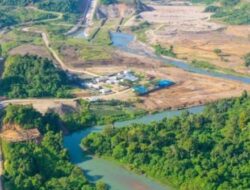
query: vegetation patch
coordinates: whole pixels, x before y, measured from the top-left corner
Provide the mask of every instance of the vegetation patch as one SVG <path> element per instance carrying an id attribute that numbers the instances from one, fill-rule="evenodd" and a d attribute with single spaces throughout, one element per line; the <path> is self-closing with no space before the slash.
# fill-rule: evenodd
<path id="1" fill-rule="evenodd" d="M 100 125 L 106 125 L 104 124 L 111 125 L 117 121 L 122 121 L 136 118 L 137 117 L 144 115 L 146 113 L 144 110 L 138 109 L 133 106 L 129 103 L 115 100 L 107 101 L 103 101 L 99 100 L 101 101 L 92 102 L 90 103 L 85 101 L 81 101 L 79 102 L 78 111 L 71 113 L 65 114 L 62 118 L 62 119 L 65 124 L 66 128 L 70 131 L 74 131 L 86 128 L 97 124 Z"/>
<path id="2" fill-rule="evenodd" d="M 244 62 L 246 67 L 249 67 L 250 65 L 250 53 L 249 53 L 245 55 L 244 58 Z"/>
<path id="3" fill-rule="evenodd" d="M 112 124 L 117 121 L 121 121 L 133 119 L 135 118 L 143 115 L 147 113 L 144 110 L 134 107 L 131 103 L 127 102 L 123 102 L 115 100 L 110 100 L 112 101 L 99 101 L 91 103 L 89 109 L 90 107 L 90 112 L 94 114 L 96 118 L 97 122 L 97 124 Z"/>
<path id="4" fill-rule="evenodd" d="M 243 3 L 239 5 L 234 7 L 225 7 L 216 11 L 216 13 L 212 16 L 215 18 L 219 18 L 228 23 L 233 24 L 250 24 L 250 3 Z"/>
<path id="5" fill-rule="evenodd" d="M 70 162 L 67 150 L 63 148 L 63 138 L 61 133 L 59 133 L 60 127 L 59 118 L 56 114 L 49 112 L 44 115 L 42 115 L 29 106 L 10 105 L 3 111 L 1 111 L 0 118 L 0 124 L 17 124 L 26 129 L 30 129 L 31 126 L 36 126 L 43 135 L 42 141 L 37 142 L 30 140 L 29 142 L 13 143 L 2 140 L 1 143 L 4 159 L 4 169 L 3 182 L 5 189 L 18 190 L 65 190 L 73 189 L 76 190 L 107 190 L 107 186 L 100 181 L 95 184 L 92 184 L 88 182 L 80 168 L 76 167 Z"/>
<path id="6" fill-rule="evenodd" d="M 223 68 L 212 64 L 207 61 L 201 60 L 193 60 L 191 63 L 191 65 L 195 66 L 195 67 L 204 69 L 214 71 L 226 73 L 231 74 L 237 76 L 245 76 L 238 73 L 232 69 L 227 68 Z"/>
<path id="7" fill-rule="evenodd" d="M 63 12 L 67 12 L 78 13 L 81 11 L 82 5 L 82 1 L 80 0 L 0 0 L 0 5 L 11 6 L 28 6 L 26 5 L 32 4 L 38 7 L 38 8 L 50 11 Z"/>
<path id="8" fill-rule="evenodd" d="M 66 74 L 55 67 L 53 63 L 48 59 L 35 56 L 25 55 L 27 56 L 12 56 L 7 59 L 5 63 L 5 67 L 3 75 L 0 81 L 0 94 L 11 98 L 15 98 L 38 97 L 67 97 L 71 96 L 66 91 L 69 87 L 70 82 L 68 79 Z"/>
<path id="9" fill-rule="evenodd" d="M 217 68 L 217 67 L 206 61 L 198 60 L 193 60 L 191 63 L 192 65 L 196 67 L 205 69 L 210 70 L 216 70 Z"/>
<path id="10" fill-rule="evenodd" d="M 216 189 L 220 190 L 229 189 L 247 189 L 250 185 L 248 180 L 249 176 L 249 163 L 248 144 L 250 121 L 250 97 L 246 93 L 240 98 L 226 100 L 207 106 L 205 110 L 200 114 L 190 114 L 186 112 L 179 116 L 169 119 L 167 118 L 160 122 L 146 125 L 140 124 L 135 124 L 132 126 L 120 129 L 110 128 L 102 133 L 92 133 L 82 141 L 82 146 L 89 152 L 98 156 L 111 157 L 128 166 L 132 169 L 165 182 L 169 181 L 175 186 L 182 190 L 187 189 L 204 189 L 211 190 Z"/>
<path id="11" fill-rule="evenodd" d="M 198 3 L 204 3 L 209 4 L 209 6 L 204 10 L 207 12 L 212 12 L 214 13 L 213 17 L 221 20 L 230 24 L 250 24 L 250 3 L 246 1 L 234 0 L 192 0 L 193 2 Z M 214 4 L 212 3 L 220 3 L 221 6 L 213 5 L 210 4 Z"/>
<path id="12" fill-rule="evenodd" d="M 66 12 L 79 13 L 81 10 L 81 0 L 69 0 L 71 1 L 65 0 L 38 0 L 37 7 L 38 5 L 38 8 L 50 11 L 62 12 Z"/>
<path id="13" fill-rule="evenodd" d="M 2 56 L 7 56 L 9 51 L 14 48 L 19 46 L 23 44 L 30 44 L 39 45 L 43 45 L 43 43 L 41 37 L 40 38 L 39 34 L 31 33 L 26 33 L 19 30 L 12 30 L 12 31 L 5 34 L 0 35 L 0 40 L 2 52 Z"/>
<path id="14" fill-rule="evenodd" d="M 80 40 L 76 38 L 61 38 L 57 36 L 53 36 L 52 41 L 52 45 L 55 50 L 62 56 L 65 56 L 63 52 L 62 54 L 62 50 L 64 47 L 67 54 L 67 48 L 68 46 L 73 47 L 75 53 L 77 57 L 73 58 L 76 60 L 78 59 L 80 60 L 89 61 L 93 61 L 110 60 L 111 58 L 111 52 L 112 48 L 110 46 L 106 45 L 102 45 L 98 43 L 90 43 L 84 40 Z"/>
<path id="15" fill-rule="evenodd" d="M 176 57 L 176 53 L 174 53 L 174 47 L 172 46 L 169 47 L 171 48 L 165 48 L 163 47 L 159 44 L 158 44 L 154 46 L 155 50 L 155 53 L 158 55 L 162 55 L 172 57 Z"/>
<path id="16" fill-rule="evenodd" d="M 27 22 L 31 22 L 43 20 L 48 19 L 56 18 L 58 16 L 55 14 L 46 12 L 22 7 L 14 8 L 16 7 L 0 7 L 0 11 L 2 15 L 1 14 L 0 21 L 0 28 L 17 24 L 21 24 Z"/>
<path id="17" fill-rule="evenodd" d="M 145 42 L 147 41 L 146 31 L 151 27 L 151 24 L 149 22 L 145 21 L 143 22 L 142 22 L 137 26 L 131 26 L 130 29 L 133 33 L 135 33 L 137 37 L 140 41 Z"/>

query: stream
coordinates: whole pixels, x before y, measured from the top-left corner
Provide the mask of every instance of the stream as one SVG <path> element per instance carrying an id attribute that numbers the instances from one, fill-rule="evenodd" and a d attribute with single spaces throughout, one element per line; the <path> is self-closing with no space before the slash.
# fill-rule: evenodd
<path id="1" fill-rule="evenodd" d="M 98 158 L 90 156 L 85 154 L 80 147 L 80 143 L 82 139 L 91 133 L 96 132 L 101 132 L 104 126 L 96 126 L 79 132 L 76 132 L 68 136 L 64 136 L 64 145 L 69 151 L 70 156 L 73 163 L 82 168 L 86 176 L 90 182 L 95 182 L 101 180 L 107 184 L 108 184 L 111 190 L 171 190 L 172 188 L 161 184 L 142 175 L 138 175 L 132 172 L 125 169 L 119 165 L 111 161 Z M 179 115 L 183 110 L 169 110 L 154 114 L 150 114 L 137 119 L 115 123 L 115 127 L 119 128 L 128 126 L 135 123 L 146 124 L 153 122 L 160 121 L 166 117 L 171 117 Z M 197 107 L 183 109 L 187 110 L 191 113 L 197 113 L 201 112 L 204 108 L 202 105 Z"/>

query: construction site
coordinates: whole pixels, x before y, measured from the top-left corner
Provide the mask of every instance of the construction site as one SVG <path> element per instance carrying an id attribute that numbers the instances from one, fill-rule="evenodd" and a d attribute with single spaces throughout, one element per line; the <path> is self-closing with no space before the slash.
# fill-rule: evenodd
<path id="1" fill-rule="evenodd" d="M 123 3 L 112 5 L 96 5 L 96 12 L 97 20 L 90 20 L 87 29 L 88 33 L 93 33 L 99 25 L 101 20 L 105 17 L 106 21 L 96 36 L 91 42 L 87 42 L 84 36 L 77 35 L 56 41 L 54 36 L 36 27 L 26 27 L 21 29 L 23 35 L 34 36 L 38 43 L 24 44 L 11 48 L 10 55 L 17 55 L 33 54 L 52 59 L 57 66 L 70 74 L 79 76 L 84 79 L 80 88 L 73 91 L 75 98 L 94 100 L 99 99 L 110 100 L 115 99 L 132 102 L 141 108 L 152 111 L 168 109 L 175 109 L 209 103 L 221 99 L 238 96 L 245 90 L 250 91 L 249 85 L 240 81 L 219 77 L 193 72 L 167 64 L 167 61 L 156 59 L 153 45 L 160 44 L 164 47 L 172 46 L 179 62 L 185 60 L 188 64 L 194 60 L 204 60 L 220 68 L 219 72 L 237 72 L 238 75 L 249 74 L 250 70 L 243 65 L 242 57 L 250 48 L 249 38 L 250 32 L 249 26 L 227 25 L 213 20 L 210 13 L 204 12 L 205 5 L 194 5 L 186 1 L 164 1 L 160 2 L 146 1 L 147 6 L 138 6 L 142 9 L 137 8 L 138 16 L 134 16 L 135 8 L 129 4 Z M 128 33 L 134 37 L 128 45 L 127 50 L 117 48 L 111 45 L 114 41 L 110 37 L 110 32 L 114 32 L 117 28 L 124 33 Z M 157 85 L 150 86 L 146 81 L 157 80 L 166 80 L 175 84 L 155 91 Z M 131 32 L 131 27 L 144 22 L 150 23 L 143 30 L 139 30 L 140 36 Z M 48 107 L 45 99 L 42 104 L 35 100 L 30 101 L 44 112 Z M 11 40 L 9 35 L 1 36 L 0 42 L 5 42 Z M 141 78 L 132 74 L 124 74 L 127 70 L 145 77 L 139 84 Z M 221 54 L 215 54 L 215 49 L 221 49 Z M 141 96 L 137 92 L 148 92 Z M 63 103 L 60 99 L 59 104 Z M 52 99 L 47 101 L 51 103 Z"/>

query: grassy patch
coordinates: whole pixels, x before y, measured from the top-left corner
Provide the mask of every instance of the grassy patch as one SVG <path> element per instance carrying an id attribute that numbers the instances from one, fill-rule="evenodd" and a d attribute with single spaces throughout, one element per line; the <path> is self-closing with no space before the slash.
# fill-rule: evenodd
<path id="1" fill-rule="evenodd" d="M 158 44 L 154 46 L 155 52 L 157 55 L 162 55 L 172 57 L 176 57 L 176 53 L 174 53 L 174 48 L 175 47 L 171 46 L 168 48 L 163 47 L 159 44 Z"/>
<path id="2" fill-rule="evenodd" d="M 236 6 L 232 6 L 225 7 L 216 12 L 213 16 L 214 18 L 218 18 L 230 24 L 237 24 L 235 25 L 242 24 L 250 24 L 250 3 L 243 3 Z"/>
<path id="3" fill-rule="evenodd" d="M 30 44 L 39 45 L 43 45 L 42 39 L 41 39 L 40 35 L 32 33 L 29 33 L 23 32 L 19 30 L 12 30 L 12 31 L 7 33 L 0 36 L 0 40 L 2 47 L 3 55 L 7 55 L 7 54 L 10 50 L 23 44 Z"/>
<path id="4" fill-rule="evenodd" d="M 71 38 L 65 38 L 57 36 L 53 36 L 52 41 L 52 45 L 55 50 L 57 50 L 58 53 L 60 53 L 60 51 L 61 47 L 65 46 L 69 46 L 74 47 L 80 59 L 82 59 L 86 61 L 93 61 L 106 60 L 111 59 L 111 52 L 112 48 L 110 46 L 100 45 L 102 44 L 92 43 L 87 41 L 83 39 Z"/>
<path id="5" fill-rule="evenodd" d="M 151 24 L 149 22 L 145 21 L 143 22 L 142 22 L 137 26 L 132 26 L 130 29 L 137 37 L 138 40 L 144 42 L 148 41 L 147 40 L 147 37 L 146 32 L 149 28 L 150 30 Z"/>
<path id="6" fill-rule="evenodd" d="M 55 14 L 43 11 L 21 7 L 15 8 L 17 7 L 8 7 L 2 6 L 4 7 L 0 7 L 1 16 L 0 21 L 0 27 L 10 26 L 12 25 L 26 23 L 24 22 L 38 21 L 48 19 L 52 19 L 57 17 L 57 15 Z"/>
<path id="7" fill-rule="evenodd" d="M 131 104 L 130 103 L 113 100 L 111 101 L 102 101 L 94 102 L 90 104 L 90 112 L 95 116 L 98 123 L 99 124 L 110 124 L 116 121 L 120 121 L 132 119 L 145 114 L 146 112 L 143 110 L 139 109 L 135 107 Z"/>
<path id="8" fill-rule="evenodd" d="M 192 65 L 196 67 L 201 68 L 208 70 L 216 70 L 219 68 L 217 67 L 214 65 L 213 65 L 210 63 L 206 61 L 198 60 L 194 60 L 191 62 L 191 66 Z"/>
<path id="9" fill-rule="evenodd" d="M 191 62 L 191 66 L 192 65 L 195 67 L 207 70 L 220 72 L 233 75 L 238 76 L 243 76 L 241 77 L 248 76 L 250 75 L 244 75 L 237 72 L 232 69 L 219 67 L 219 66 L 214 65 L 207 61 L 201 60 L 194 60 Z"/>

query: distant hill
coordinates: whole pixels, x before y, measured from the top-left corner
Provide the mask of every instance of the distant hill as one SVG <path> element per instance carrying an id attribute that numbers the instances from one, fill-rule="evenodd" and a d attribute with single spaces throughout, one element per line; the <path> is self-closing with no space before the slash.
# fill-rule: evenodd
<path id="1" fill-rule="evenodd" d="M 36 1 L 37 0 L 0 0 L 0 5 L 4 5 L 19 6 L 23 6 L 27 5 Z"/>
<path id="2" fill-rule="evenodd" d="M 0 5 L 17 6 L 26 6 L 32 4 L 37 6 L 38 8 L 51 11 L 63 12 L 80 13 L 82 6 L 85 3 L 81 0 L 0 0 Z"/>

